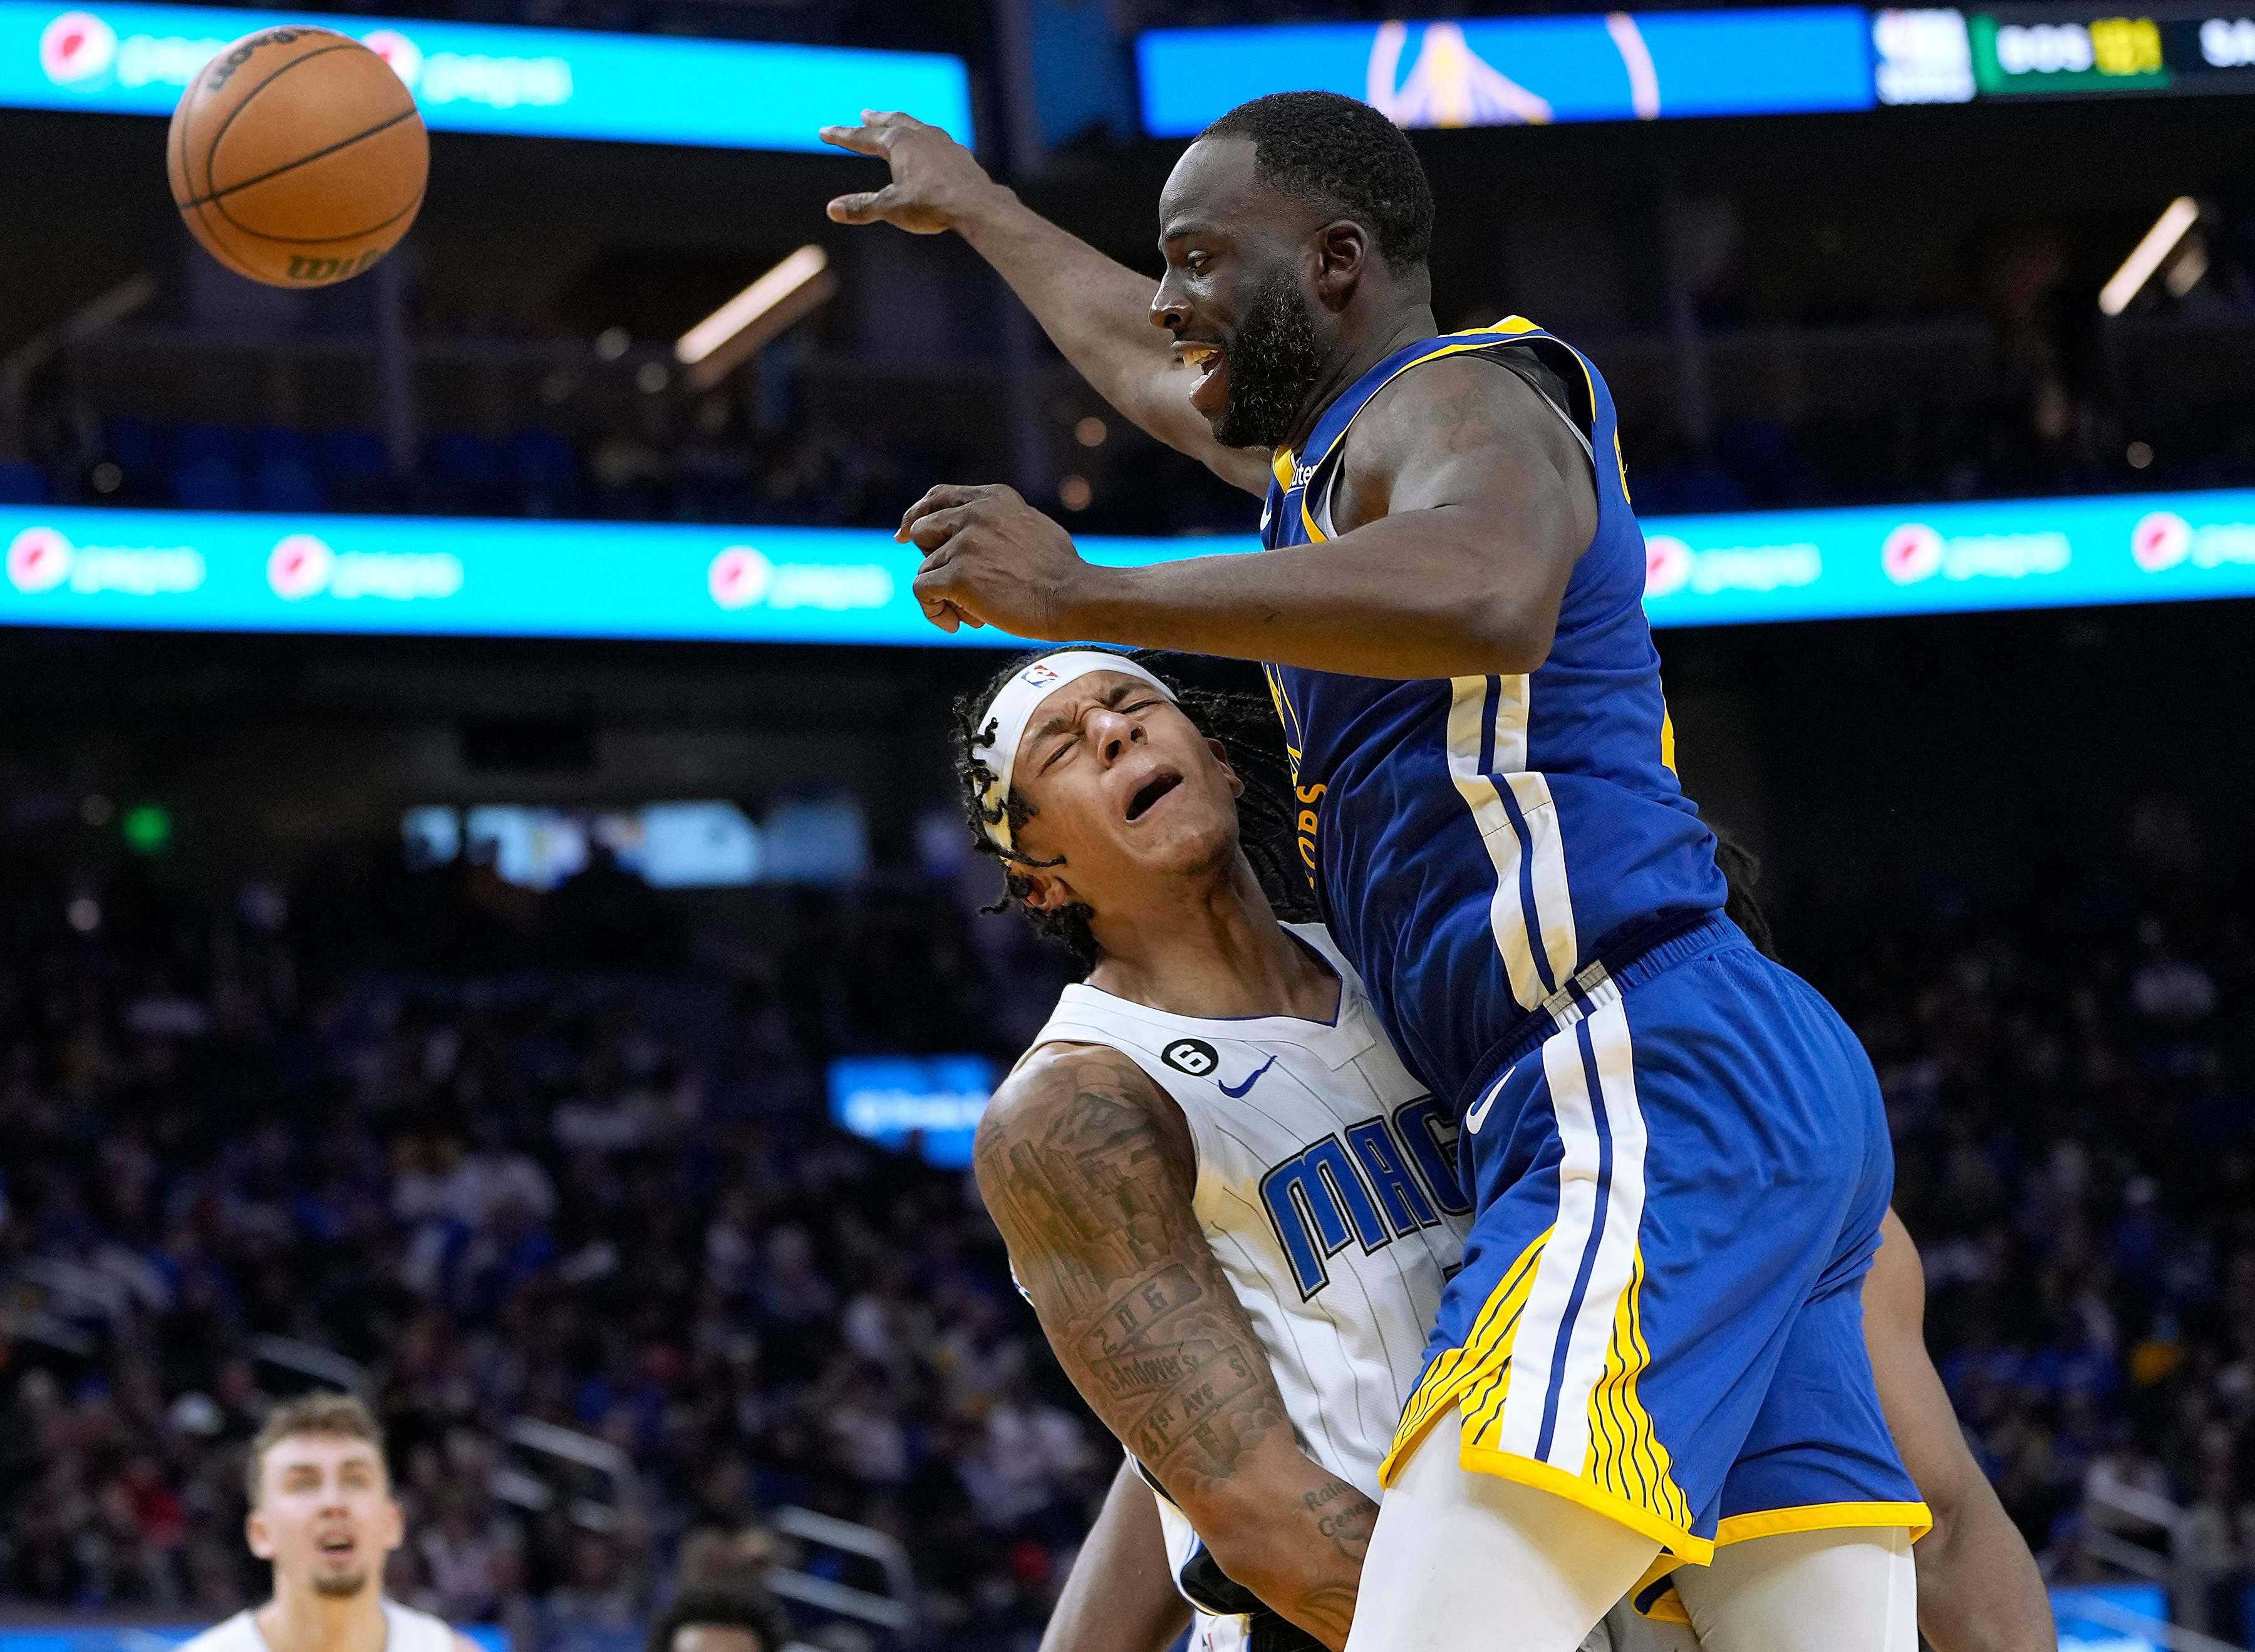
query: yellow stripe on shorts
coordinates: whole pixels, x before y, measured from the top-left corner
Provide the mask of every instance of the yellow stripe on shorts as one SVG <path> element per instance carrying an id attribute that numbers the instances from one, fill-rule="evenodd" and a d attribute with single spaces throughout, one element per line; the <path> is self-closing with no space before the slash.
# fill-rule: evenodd
<path id="1" fill-rule="evenodd" d="M 1514 1338 L 1542 1250 L 1553 1230 L 1547 1229 L 1529 1243 L 1509 1268 L 1481 1311 L 1463 1346 L 1446 1351 L 1431 1362 L 1406 1405 L 1392 1446 L 1379 1472 L 1381 1487 L 1390 1485 L 1394 1474 L 1435 1420 L 1451 1404 L 1464 1399 L 1468 1417 L 1473 1406 L 1468 1396 L 1477 1389 L 1500 1410 Z"/>
<path id="2" fill-rule="evenodd" d="M 1591 1462 L 1584 1474 L 1597 1487 L 1646 1509 L 1676 1530 L 1689 1530 L 1693 1521 L 1687 1498 L 1672 1476 L 1672 1459 L 1640 1400 L 1637 1384 L 1652 1359 L 1640 1325 L 1640 1290 L 1644 1271 L 1640 1246 L 1634 1256 L 1630 1280 L 1619 1302 L 1605 1369 L 1592 1390 L 1590 1404 Z"/>

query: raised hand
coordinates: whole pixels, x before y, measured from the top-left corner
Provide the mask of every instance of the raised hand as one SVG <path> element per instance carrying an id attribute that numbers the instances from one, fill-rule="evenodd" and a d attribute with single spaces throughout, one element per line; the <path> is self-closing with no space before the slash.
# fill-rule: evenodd
<path id="1" fill-rule="evenodd" d="M 826 125 L 818 133 L 825 143 L 857 153 L 886 159 L 892 180 L 882 188 L 839 196 L 828 203 L 827 214 L 834 221 L 850 224 L 886 222 L 914 234 L 933 234 L 957 228 L 959 216 L 980 196 L 999 189 L 970 151 L 942 130 L 896 111 L 863 110 L 861 125 Z"/>

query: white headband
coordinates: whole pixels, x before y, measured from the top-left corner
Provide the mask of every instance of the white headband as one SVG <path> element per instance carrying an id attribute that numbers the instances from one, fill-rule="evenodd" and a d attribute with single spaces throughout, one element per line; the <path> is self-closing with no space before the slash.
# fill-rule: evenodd
<path id="1" fill-rule="evenodd" d="M 981 720 L 981 728 L 992 726 L 992 738 L 973 738 L 972 756 L 992 774 L 982 796 L 989 837 L 1005 850 L 1013 848 L 1007 804 L 1017 749 L 1037 708 L 1054 692 L 1077 679 L 1100 671 L 1116 672 L 1143 681 L 1172 703 L 1177 696 L 1161 679 L 1136 662 L 1122 654 L 1092 649 L 1064 651 L 1043 656 L 1014 675 L 993 697 Z"/>

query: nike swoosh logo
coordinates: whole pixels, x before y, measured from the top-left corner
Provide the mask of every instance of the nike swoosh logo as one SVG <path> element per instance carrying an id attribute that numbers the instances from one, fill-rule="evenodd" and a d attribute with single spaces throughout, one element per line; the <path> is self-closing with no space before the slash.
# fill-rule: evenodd
<path id="1" fill-rule="evenodd" d="M 1247 1094 L 1254 1085 L 1275 1063 L 1276 1058 L 1273 1054 L 1268 1061 L 1250 1074 L 1241 1085 L 1233 1086 L 1216 1079 L 1218 1088 L 1226 1096 L 1233 1099 L 1241 1098 Z"/>
<path id="2" fill-rule="evenodd" d="M 1488 1090 L 1465 1116 L 1465 1127 L 1467 1132 L 1475 1135 L 1479 1132 L 1495 1101 L 1514 1071 L 1516 1068 L 1507 1068 L 1505 1074 Z"/>

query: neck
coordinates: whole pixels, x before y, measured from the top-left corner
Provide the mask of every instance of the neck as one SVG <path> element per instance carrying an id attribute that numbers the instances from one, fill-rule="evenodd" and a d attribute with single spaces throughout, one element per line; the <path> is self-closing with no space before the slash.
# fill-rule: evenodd
<path id="1" fill-rule="evenodd" d="M 1430 301 L 1420 301 L 1399 307 L 1371 326 L 1341 339 L 1304 402 L 1287 444 L 1294 453 L 1299 452 L 1325 410 L 1337 397 L 1378 363 L 1407 345 L 1435 335 L 1439 328 Z"/>
<path id="2" fill-rule="evenodd" d="M 384 1652 L 388 1628 L 382 1608 L 382 1592 L 374 1580 L 353 1597 L 326 1597 L 302 1585 L 292 1586 L 277 1578 L 274 1597 L 255 1613 L 256 1626 L 270 1652 Z"/>
<path id="3" fill-rule="evenodd" d="M 1338 1012 L 1339 977 L 1280 925 L 1242 853 L 1235 853 L 1228 867 L 1210 879 L 1184 884 L 1139 905 L 1132 919 L 1093 926 L 1104 954 L 1089 977 L 1090 984 L 1117 997 L 1168 1012 L 1197 1018 L 1233 1018 L 1281 1015 L 1328 1021 Z"/>

